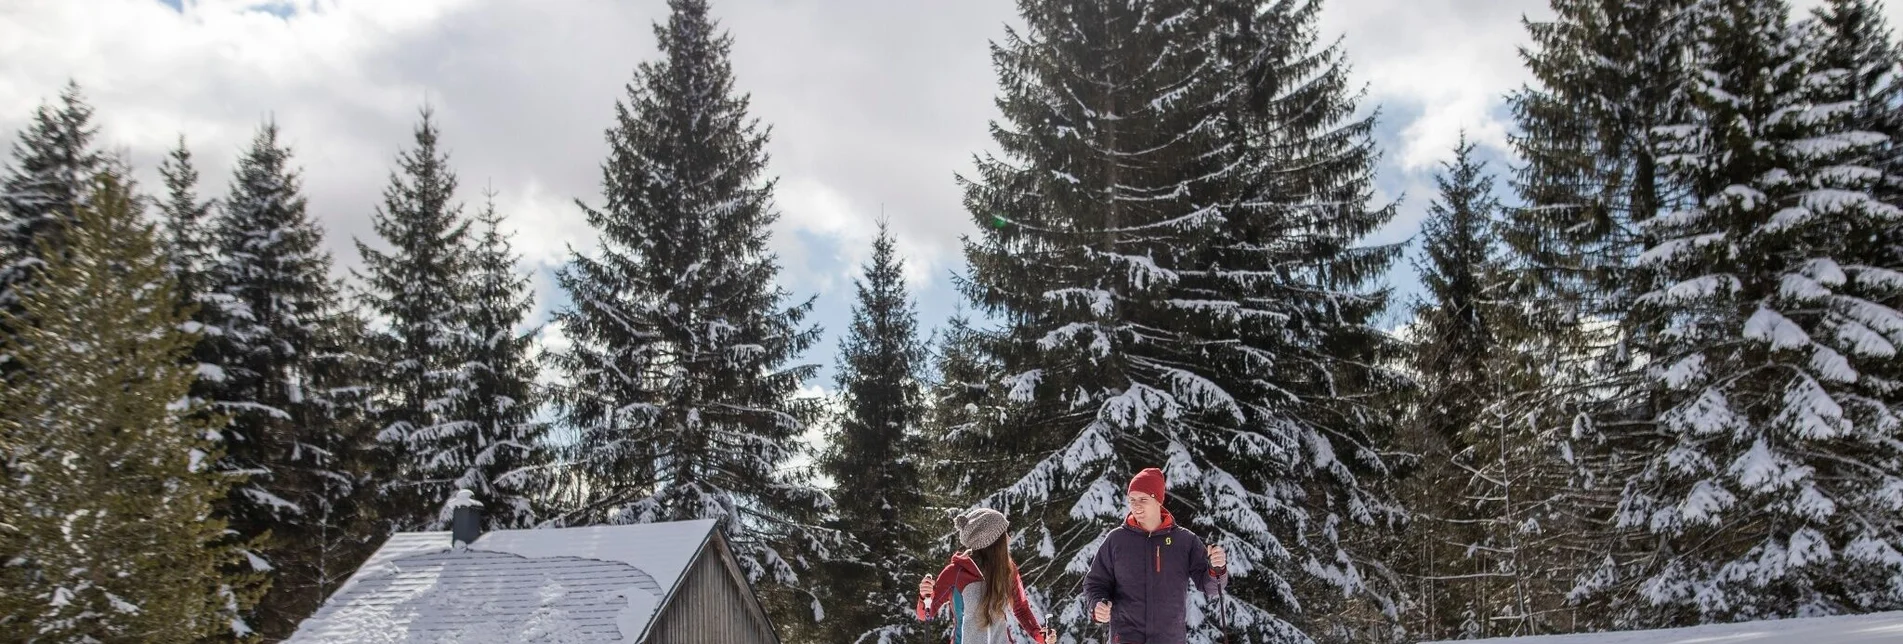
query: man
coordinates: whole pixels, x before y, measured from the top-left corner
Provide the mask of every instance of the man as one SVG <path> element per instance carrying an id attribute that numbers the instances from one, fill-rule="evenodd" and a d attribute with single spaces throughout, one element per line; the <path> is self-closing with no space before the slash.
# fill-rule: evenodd
<path id="1" fill-rule="evenodd" d="M 1220 546 L 1205 546 L 1195 533 L 1176 525 L 1172 516 L 1163 506 L 1166 485 L 1163 473 L 1154 467 L 1139 472 L 1128 485 L 1129 516 L 1103 540 L 1084 583 L 1086 603 L 1094 603 L 1093 620 L 1110 624 L 1111 642 L 1118 644 L 1183 644 L 1187 637 L 1186 615 L 1190 583 L 1214 599 L 1227 586 L 1226 555 Z"/>

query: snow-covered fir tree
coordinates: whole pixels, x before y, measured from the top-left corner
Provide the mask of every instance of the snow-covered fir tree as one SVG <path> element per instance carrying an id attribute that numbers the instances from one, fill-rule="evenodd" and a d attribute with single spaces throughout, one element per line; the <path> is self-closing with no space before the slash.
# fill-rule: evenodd
<path id="1" fill-rule="evenodd" d="M 90 192 L 89 182 L 99 173 L 118 165 L 96 146 L 97 127 L 93 122 L 94 108 L 86 102 L 76 83 L 69 83 L 60 94 L 58 105 L 43 104 L 36 108 L 25 130 L 12 145 L 12 159 L 0 186 L 0 263 L 0 307 L 9 306 L 16 297 L 15 286 L 42 257 L 43 250 L 59 248 L 55 234 Z M 54 241 L 49 247 L 41 244 L 46 238 Z"/>
<path id="2" fill-rule="evenodd" d="M 213 423 L 186 396 L 195 375 L 185 358 L 196 338 L 187 333 L 158 233 L 144 221 L 138 202 L 117 176 L 101 175 L 77 210 L 53 224 L 61 245 L 28 271 L 17 309 L 0 315 L 7 355 L 23 364 L 0 388 L 0 560 L 0 631 L 16 642 L 229 641 L 251 634 L 241 617 L 262 592 L 262 576 L 242 569 L 246 554 L 215 509 L 234 480 L 211 467 L 220 448 L 206 436 Z"/>
<path id="3" fill-rule="evenodd" d="M 359 240 L 355 243 L 363 261 L 358 295 L 368 313 L 382 324 L 372 333 L 368 350 L 382 366 L 373 385 L 379 403 L 379 439 L 386 454 L 380 460 L 387 469 L 378 483 L 393 528 L 401 530 L 440 526 L 438 509 L 451 498 L 463 458 L 451 453 L 456 438 L 469 433 L 448 399 L 465 353 L 473 347 L 460 320 L 471 277 L 469 221 L 455 199 L 457 180 L 446 154 L 438 148 L 439 134 L 429 109 L 425 108 L 413 133 L 414 147 L 401 152 L 371 223 L 383 248 Z"/>
<path id="4" fill-rule="evenodd" d="M 1874 233 L 1903 221 L 1903 212 L 1872 197 L 1884 174 L 1866 163 L 1886 137 L 1857 128 L 1860 105 L 1829 86 L 1856 78 L 1847 70 L 1822 68 L 1809 56 L 1782 0 L 1713 0 L 1703 5 L 1690 58 L 1694 71 L 1686 120 L 1656 130 L 1671 154 L 1660 160 L 1696 199 L 1642 224 L 1650 242 L 1635 266 L 1644 287 L 1628 317 L 1657 341 L 1644 377 L 1660 407 L 1643 430 L 1603 429 L 1603 433 L 1638 469 L 1609 471 L 1623 487 L 1615 523 L 1635 545 L 1617 549 L 1579 591 L 1607 595 L 1615 626 L 1638 627 L 1889 610 L 1903 606 L 1903 522 L 1903 448 L 1899 448 L 1898 382 L 1874 370 L 1893 362 L 1903 337 L 1903 313 L 1883 302 L 1903 287 L 1903 267 L 1887 265 Z"/>
<path id="5" fill-rule="evenodd" d="M 1840 81 L 1822 86 L 1813 101 L 1823 104 L 1851 101 L 1858 106 L 1845 125 L 1859 130 L 1885 135 L 1887 142 L 1864 149 L 1865 156 L 1852 157 L 1853 162 L 1883 172 L 1885 176 L 1870 190 L 1873 196 L 1891 206 L 1903 207 L 1903 76 L 1903 51 L 1896 46 L 1881 13 L 1882 5 L 1870 0 L 1829 0 L 1813 12 L 1809 44 L 1815 68 L 1842 71 L 1848 76 Z M 1884 238 L 1876 243 L 1887 248 L 1888 265 L 1903 265 L 1903 226 L 1891 226 L 1877 233 Z M 1903 380 L 1903 359 L 1883 365 L 1871 365 L 1866 368 L 1880 370 L 1884 378 Z M 1882 302 L 1891 307 L 1903 310 L 1903 292 Z"/>
<path id="6" fill-rule="evenodd" d="M 213 255 L 209 231 L 212 202 L 199 199 L 198 192 L 199 175 L 183 136 L 158 167 L 166 193 L 158 201 L 164 235 L 163 240 L 181 302 L 197 307 L 205 290 L 206 273 Z"/>
<path id="7" fill-rule="evenodd" d="M 1408 574 L 1413 602 L 1408 631 L 1425 638 L 1497 637 L 1551 632 L 1564 608 L 1563 594 L 1573 583 L 1569 572 L 1554 559 L 1574 536 L 1564 525 L 1552 525 L 1555 495 L 1564 490 L 1568 469 L 1557 452 L 1520 419 L 1520 400 L 1542 391 L 1550 338 L 1529 323 L 1510 274 L 1516 268 L 1497 237 L 1503 209 L 1494 196 L 1494 182 L 1472 142 L 1464 140 L 1437 180 L 1439 196 L 1422 228 L 1422 254 L 1415 264 L 1426 290 L 1407 332 L 1413 343 L 1407 364 L 1421 390 L 1408 404 L 1411 415 L 1398 447 L 1419 457 L 1400 487 L 1413 519 L 1391 561 Z"/>
<path id="8" fill-rule="evenodd" d="M 790 362 L 817 340 L 817 328 L 803 325 L 812 301 L 788 305 L 788 294 L 773 283 L 779 268 L 767 245 L 770 223 L 778 216 L 772 205 L 773 182 L 764 177 L 766 133 L 747 113 L 747 99 L 735 90 L 729 57 L 731 38 L 718 30 L 704 0 L 670 0 L 671 17 L 654 28 L 662 57 L 640 66 L 608 134 L 610 155 L 603 169 L 603 201 L 599 207 L 582 206 L 600 238 L 599 253 L 574 256 L 557 278 L 572 303 L 553 318 L 573 347 L 552 357 L 564 383 L 553 392 L 564 422 L 579 434 L 570 509 L 553 520 L 559 525 L 723 518 L 740 564 L 751 581 L 759 582 L 779 625 L 812 620 L 815 597 L 803 587 L 802 574 L 827 556 L 839 535 L 816 525 L 832 500 L 787 466 L 802 448 L 796 439 L 819 414 L 818 400 L 797 398 L 798 387 L 817 367 Z"/>
<path id="9" fill-rule="evenodd" d="M 311 509 L 296 521 L 296 539 L 277 555 L 295 562 L 295 567 L 280 567 L 274 579 L 298 581 L 307 591 L 295 597 L 305 617 L 355 572 L 359 564 L 381 545 L 391 529 L 390 504 L 378 485 L 377 474 L 389 470 L 376 440 L 381 417 L 370 384 L 382 373 L 382 365 L 368 351 L 373 331 L 369 316 L 346 296 L 348 286 L 343 279 L 332 279 L 323 304 L 303 384 L 306 437 L 288 459 L 297 476 L 308 480 L 300 506 Z"/>
<path id="10" fill-rule="evenodd" d="M 1896 142 L 1903 137 L 1903 82 L 1899 82 L 1899 74 L 1903 72 L 1903 52 L 1899 50 L 1882 15 L 1882 5 L 1872 0 L 1828 0 L 1814 10 L 1810 21 L 1807 47 L 1813 51 L 1813 65 L 1822 69 L 1839 70 L 1848 76 L 1821 89 L 1817 100 L 1827 103 L 1853 101 L 1858 105 L 1847 124 L 1861 130 L 1883 134 L 1891 141 L 1868 150 L 1872 157 L 1866 164 L 1885 173 L 1887 178 L 1872 190 L 1882 200 L 1893 205 L 1903 204 L 1903 145 Z"/>
<path id="11" fill-rule="evenodd" d="M 949 523 L 954 514 L 1012 478 L 1017 464 L 985 456 L 994 443 L 1027 436 L 1001 427 L 1002 397 L 995 395 L 1001 369 L 983 345 L 988 333 L 973 326 L 963 311 L 951 317 L 938 331 L 932 359 L 932 381 L 924 425 L 933 450 L 923 467 L 930 504 L 942 511 L 935 519 L 941 522 L 934 533 L 942 536 L 947 547 L 955 544 Z M 993 422 L 979 422 L 990 415 Z"/>
<path id="12" fill-rule="evenodd" d="M 1481 506 L 1494 490 L 1478 490 L 1478 494 L 1451 494 L 1483 480 L 1473 473 L 1488 470 L 1487 482 L 1506 474 L 1479 459 L 1493 441 L 1480 442 L 1479 432 L 1491 426 L 1489 406 L 1500 399 L 1504 384 L 1495 377 L 1503 342 L 1500 330 L 1499 250 L 1494 229 L 1499 210 L 1492 179 L 1471 142 L 1464 137 L 1436 179 L 1439 195 L 1422 226 L 1420 255 L 1414 263 L 1427 292 L 1414 306 L 1408 367 L 1421 386 L 1400 445 L 1420 459 L 1399 486 L 1398 494 L 1414 518 L 1392 562 L 1407 575 L 1415 606 L 1410 631 L 1427 639 L 1492 636 L 1494 588 L 1514 571 L 1497 569 L 1493 554 L 1508 551 L 1500 544 L 1488 543 L 1488 528 L 1503 508 Z"/>
<path id="13" fill-rule="evenodd" d="M 354 357 L 354 346 L 362 336 L 362 321 L 342 303 L 338 284 L 329 277 L 331 258 L 321 247 L 322 232 L 309 215 L 289 150 L 279 142 L 276 124 L 265 123 L 239 161 L 211 232 L 217 253 L 209 274 L 207 360 L 200 372 L 215 408 L 231 419 L 218 433 L 225 453 L 220 468 L 250 475 L 248 483 L 235 487 L 226 504 L 233 529 L 246 538 L 271 537 L 252 565 L 272 573 L 273 585 L 250 619 L 253 627 L 266 637 L 283 637 L 347 575 L 365 549 L 365 535 L 344 525 L 369 518 L 354 505 L 362 493 L 362 388 L 349 379 L 366 370 Z"/>
<path id="14" fill-rule="evenodd" d="M 821 631 L 829 641 L 882 644 L 919 641 L 927 630 L 912 613 L 919 571 L 930 566 L 920 558 L 928 550 L 929 530 L 921 468 L 931 450 L 921 427 L 926 405 L 923 377 L 927 352 L 918 334 L 915 308 L 908 293 L 888 222 L 881 221 L 863 277 L 856 281 L 856 302 L 849 334 L 841 341 L 837 377 L 843 412 L 827 435 L 827 447 L 818 459 L 819 472 L 831 477 L 838 491 L 834 528 L 852 535 L 863 552 L 856 560 L 831 564 L 824 578 L 829 607 Z"/>
<path id="15" fill-rule="evenodd" d="M 501 226 L 503 221 L 491 194 L 477 215 L 469 260 L 470 267 L 456 319 L 458 338 L 444 399 L 445 422 L 416 443 L 432 456 L 417 463 L 428 468 L 427 480 L 443 482 L 436 490 L 470 489 L 484 506 L 485 529 L 528 528 L 545 509 L 533 485 L 537 470 L 547 465 L 552 455 L 544 440 L 548 427 L 536 417 L 546 395 L 536 381 L 539 371 L 533 352 L 537 329 L 521 328 L 535 306 L 528 277 L 518 270 L 518 258 Z M 452 514 L 440 503 L 435 525 L 446 529 Z"/>
<path id="16" fill-rule="evenodd" d="M 1029 460 L 1003 481 L 975 482 L 976 502 L 1009 508 L 1016 544 L 1032 554 L 1026 576 L 1070 628 L 1083 628 L 1086 617 L 1070 592 L 1104 533 L 1124 518 L 1123 488 L 1135 470 L 1159 465 L 1170 475 L 1170 507 L 1179 522 L 1229 549 L 1234 581 L 1225 611 L 1231 635 L 1242 641 L 1307 641 L 1312 637 L 1351 638 L 1364 617 L 1378 623 L 1393 615 L 1389 575 L 1355 548 L 1371 527 L 1394 525 L 1400 510 L 1381 492 L 1388 470 L 1379 455 L 1394 419 L 1372 397 L 1401 384 L 1394 374 L 1375 366 L 1392 345 L 1369 321 L 1385 306 L 1385 292 L 1367 286 L 1399 255 L 1397 247 L 1357 248 L 1355 242 L 1391 217 L 1391 208 L 1369 208 L 1374 153 L 1369 119 L 1357 117 L 1339 50 L 1314 47 L 1319 3 L 1020 2 L 1026 31 L 1011 30 L 994 49 L 1004 119 L 993 131 L 1003 155 L 980 157 L 977 176 L 966 182 L 966 205 L 983 234 L 968 244 L 970 299 L 1005 325 L 984 344 L 1002 369 L 1001 395 L 1008 405 L 990 433 L 1013 432 L 1009 443 L 981 442 L 977 456 Z M 1207 642 L 1217 634 L 1206 601 L 1193 594 L 1191 642 Z"/>
<path id="17" fill-rule="evenodd" d="M 1526 553 L 1547 577 L 1578 578 L 1620 542 L 1612 521 L 1619 489 L 1606 478 L 1615 466 L 1630 468 L 1597 439 L 1600 429 L 1641 426 L 1654 408 L 1641 378 L 1651 342 L 1626 319 L 1641 286 L 1634 283 L 1633 266 L 1646 241 L 1642 223 L 1681 205 L 1686 195 L 1659 165 L 1663 152 L 1655 128 L 1674 122 L 1684 110 L 1686 77 L 1683 61 L 1697 0 L 1663 0 L 1641 3 L 1594 0 L 1551 0 L 1552 18 L 1526 22 L 1532 44 L 1521 51 L 1534 82 L 1508 98 L 1519 130 L 1511 139 L 1521 161 L 1512 181 L 1522 203 L 1507 211 L 1500 238 L 1509 251 L 1503 297 L 1517 303 L 1509 346 L 1515 361 L 1501 376 L 1515 383 L 1501 404 L 1515 426 L 1494 428 L 1512 447 L 1544 449 L 1571 478 L 1548 490 L 1525 490 L 1557 501 L 1525 519 L 1541 527 L 1527 536 L 1564 537 Z M 1572 603 L 1564 592 L 1567 584 L 1533 586 L 1532 612 L 1509 621 L 1514 633 L 1611 627 L 1602 605 Z M 1528 453 L 1534 463 L 1553 462 Z"/>

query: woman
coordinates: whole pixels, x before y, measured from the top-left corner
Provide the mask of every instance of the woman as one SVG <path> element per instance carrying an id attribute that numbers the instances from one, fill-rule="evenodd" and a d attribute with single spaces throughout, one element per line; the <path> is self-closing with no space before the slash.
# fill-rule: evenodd
<path id="1" fill-rule="evenodd" d="M 1040 644 L 1055 642 L 1051 632 L 1040 627 L 1026 597 L 1017 568 L 1009 553 L 1008 522 L 1003 514 L 987 508 L 976 508 L 961 514 L 954 521 L 960 543 L 969 550 L 953 554 L 950 562 L 936 578 L 925 576 L 919 585 L 918 620 L 928 620 L 948 605 L 953 606 L 957 626 L 953 644 L 1005 644 L 1011 642 L 1006 622 L 1007 604 L 1023 630 Z"/>

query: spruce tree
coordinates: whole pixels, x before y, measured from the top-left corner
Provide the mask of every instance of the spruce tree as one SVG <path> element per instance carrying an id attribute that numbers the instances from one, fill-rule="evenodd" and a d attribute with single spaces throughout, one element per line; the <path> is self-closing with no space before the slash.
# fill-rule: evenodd
<path id="1" fill-rule="evenodd" d="M 1539 411 L 1535 433 L 1564 433 L 1576 422 L 1589 434 L 1599 425 L 1617 426 L 1649 413 L 1649 402 L 1637 393 L 1635 365 L 1644 363 L 1648 341 L 1624 321 L 1635 295 L 1644 289 L 1633 282 L 1634 259 L 1646 244 L 1642 223 L 1682 205 L 1685 192 L 1662 172 L 1659 127 L 1675 123 L 1684 109 L 1687 76 L 1682 59 L 1696 12 L 1697 0 L 1666 0 L 1638 3 L 1604 0 L 1551 0 L 1553 19 L 1525 23 L 1533 44 L 1520 53 L 1536 82 L 1508 97 L 1520 132 L 1512 140 L 1523 163 L 1512 182 L 1524 205 L 1510 210 L 1501 238 L 1515 256 L 1512 282 L 1530 325 L 1549 340 L 1542 350 L 1554 363 L 1543 369 L 1556 375 L 1546 392 L 1525 404 Z M 1608 497 L 1595 491 L 1578 501 L 1599 510 Z"/>
<path id="2" fill-rule="evenodd" d="M 1494 228 L 1499 206 L 1493 195 L 1493 179 L 1474 155 L 1474 146 L 1464 136 L 1435 182 L 1440 192 L 1421 228 L 1421 257 L 1414 262 L 1427 294 L 1413 306 L 1411 369 L 1421 386 L 1402 445 L 1419 456 L 1419 466 L 1401 483 L 1401 498 L 1415 517 L 1397 561 L 1413 579 L 1411 586 L 1420 613 L 1414 633 L 1429 638 L 1489 636 L 1486 625 L 1495 612 L 1489 603 L 1492 558 L 1467 549 L 1485 541 L 1487 519 L 1468 495 L 1448 492 L 1470 486 L 1468 472 L 1477 472 L 1475 430 L 1485 423 L 1486 406 L 1501 396 L 1492 358 L 1502 348 L 1495 321 L 1497 292 L 1493 289 L 1499 255 Z M 1498 551 L 1495 543 L 1485 553 Z"/>
<path id="3" fill-rule="evenodd" d="M 532 483 L 552 457 L 544 439 L 548 427 L 536 417 L 545 396 L 536 380 L 539 370 L 532 353 L 537 330 L 520 328 L 534 308 L 528 278 L 518 271 L 518 259 L 501 228 L 502 219 L 490 197 L 473 222 L 479 226 L 468 261 L 473 269 L 463 286 L 464 294 L 457 317 L 456 363 L 447 365 L 451 377 L 444 393 L 446 421 L 439 424 L 439 431 L 419 442 L 432 457 L 418 465 L 429 467 L 429 479 L 449 484 L 441 490 L 470 489 L 483 504 L 485 529 L 528 528 L 545 510 Z M 446 506 L 436 516 L 436 525 L 447 527 L 450 515 Z"/>
<path id="4" fill-rule="evenodd" d="M 448 400 L 455 375 L 472 343 L 465 338 L 460 308 L 471 296 L 465 283 L 471 279 L 469 222 L 453 199 L 457 181 L 446 154 L 438 149 L 439 134 L 426 107 L 414 132 L 414 148 L 400 153 L 382 204 L 371 217 L 375 231 L 388 251 L 379 250 L 360 240 L 356 244 L 363 261 L 360 295 L 367 312 L 385 324 L 371 336 L 371 353 L 383 367 L 375 380 L 376 396 L 381 400 L 379 440 L 383 442 L 391 468 L 380 483 L 395 530 L 440 526 L 437 509 L 454 493 L 457 455 L 442 453 L 450 436 L 468 433 Z"/>
<path id="5" fill-rule="evenodd" d="M 1227 599 L 1231 635 L 1252 640 L 1308 641 L 1313 636 L 1349 638 L 1361 616 L 1393 611 L 1384 572 L 1358 549 L 1369 528 L 1393 524 L 1399 511 L 1381 490 L 1387 469 L 1380 456 L 1393 418 L 1370 401 L 1399 382 L 1377 364 L 1392 347 L 1369 320 L 1385 306 L 1385 292 L 1367 287 L 1396 257 L 1397 247 L 1357 248 L 1353 242 L 1391 217 L 1392 208 L 1369 208 L 1373 160 L 1369 119 L 1357 118 L 1338 49 L 1313 49 L 1316 3 L 1287 3 L 1256 9 L 1239 3 L 1026 1 L 1019 6 L 1028 31 L 1011 30 L 994 51 L 1005 121 L 993 127 L 1003 157 L 981 157 L 965 203 L 983 231 L 965 250 L 973 268 L 966 294 L 1005 326 L 983 342 L 1001 370 L 1000 412 L 986 432 L 1005 441 L 979 444 L 974 458 L 1036 459 L 1000 480 L 981 482 L 979 503 L 1009 508 L 1017 545 L 1031 552 L 1027 582 L 1050 594 L 1061 621 L 1080 629 L 1087 618 L 1069 594 L 1104 533 L 1124 518 L 1123 488 L 1135 470 L 1160 465 L 1170 477 L 1170 506 L 1178 521 L 1228 549 L 1234 581 Z M 1194 642 L 1214 636 L 1214 621 L 1194 618 Z M 1193 612 L 1208 616 L 1209 604 L 1197 593 L 1188 596 Z"/>
<path id="6" fill-rule="evenodd" d="M 1437 180 L 1439 199 L 1431 205 L 1422 230 L 1422 254 L 1415 264 L 1426 288 L 1425 298 L 1413 305 L 1412 348 L 1407 364 L 1420 385 L 1400 447 L 1420 459 L 1401 484 L 1402 498 L 1414 518 L 1393 559 L 1409 575 L 1415 610 L 1408 630 L 1425 638 L 1462 638 L 1524 635 L 1555 630 L 1551 620 L 1572 580 L 1550 558 L 1567 533 L 1546 525 L 1553 495 L 1564 485 L 1565 468 L 1547 445 L 1521 433 L 1515 394 L 1519 389 L 1538 391 L 1537 368 L 1525 356 L 1543 352 L 1538 333 L 1530 333 L 1508 278 L 1510 257 L 1497 239 L 1502 209 L 1494 195 L 1494 181 L 1465 138 Z"/>
<path id="7" fill-rule="evenodd" d="M 272 571 L 274 585 L 251 616 L 252 626 L 267 637 L 284 636 L 345 578 L 364 550 L 363 535 L 343 524 L 367 517 L 354 504 L 362 493 L 362 444 L 360 383 L 349 381 L 367 370 L 352 354 L 363 333 L 361 320 L 346 309 L 330 276 L 331 258 L 321 247 L 322 232 L 310 217 L 288 149 L 279 143 L 277 125 L 266 122 L 237 166 L 211 235 L 218 251 L 209 275 L 211 310 L 204 373 L 214 406 L 231 419 L 218 433 L 225 451 L 222 469 L 251 475 L 250 482 L 234 488 L 226 503 L 233 530 L 245 538 L 268 537 L 265 551 L 252 560 L 255 567 Z"/>
<path id="8" fill-rule="evenodd" d="M 17 298 L 16 287 L 49 250 L 61 248 L 56 236 L 91 191 L 88 184 L 96 174 L 116 166 L 94 143 L 98 128 L 92 122 L 94 109 L 86 102 L 76 83 L 69 83 L 61 93 L 58 106 L 42 104 L 34 112 L 27 128 L 13 145 L 11 165 L 0 186 L 0 262 L 0 307 L 10 307 Z"/>
<path id="9" fill-rule="evenodd" d="M 882 220 L 862 279 L 855 280 L 857 296 L 850 333 L 841 341 L 837 382 L 845 411 L 828 435 L 828 446 L 818 459 L 819 471 L 832 478 L 839 494 L 834 528 L 854 536 L 865 552 L 858 560 L 830 565 L 825 581 L 831 603 L 823 629 L 830 641 L 872 644 L 918 641 L 925 632 L 912 613 L 918 571 L 928 566 L 918 556 L 928 548 L 928 531 L 921 467 L 930 448 L 921 429 L 926 404 L 922 381 L 927 350 L 918 337 L 915 308 L 907 292 L 889 226 Z"/>
<path id="10" fill-rule="evenodd" d="M 1021 468 L 1015 459 L 997 457 L 1014 441 L 1031 438 L 1027 432 L 1013 432 L 1002 423 L 1006 400 L 1000 395 L 1001 367 L 986 346 L 994 333 L 974 327 L 962 308 L 936 333 L 927 411 L 924 426 L 931 449 L 922 468 L 926 482 L 927 502 L 931 512 L 925 527 L 940 538 L 931 545 L 932 551 L 944 555 L 961 548 L 950 528 L 954 516 L 1007 482 Z"/>
<path id="11" fill-rule="evenodd" d="M 1828 0 L 1815 10 L 1809 24 L 1809 49 L 1815 65 L 1821 69 L 1838 71 L 1846 76 L 1825 86 L 1816 100 L 1826 103 L 1854 102 L 1857 106 L 1846 125 L 1890 137 L 1888 142 L 1870 147 L 1867 165 L 1885 173 L 1886 177 L 1873 190 L 1880 199 L 1892 205 L 1903 204 L 1903 130 L 1903 83 L 1899 83 L 1899 73 L 1903 73 L 1903 52 L 1899 50 L 1882 15 L 1882 4 L 1868 0 Z"/>
<path id="12" fill-rule="evenodd" d="M 1838 70 L 1847 75 L 1840 81 L 1824 85 L 1815 101 L 1821 104 L 1852 102 L 1858 106 L 1845 125 L 1863 131 L 1884 135 L 1889 140 L 1865 149 L 1865 155 L 1855 159 L 1855 163 L 1883 172 L 1883 178 L 1870 190 L 1873 196 L 1891 206 L 1903 207 L 1903 78 L 1903 51 L 1897 47 L 1881 14 L 1881 5 L 1869 0 L 1830 0 L 1813 12 L 1809 48 L 1818 69 Z M 1903 226 L 1892 226 L 1878 233 L 1889 266 L 1903 264 Z M 1903 381 L 1903 361 L 1894 361 L 1882 377 Z M 1903 292 L 1881 301 L 1893 308 L 1903 309 Z"/>
<path id="13" fill-rule="evenodd" d="M 182 329 L 185 320 L 157 233 L 144 220 L 137 200 L 117 177 L 103 174 L 71 212 L 41 232 L 58 234 L 58 251 L 49 236 L 38 241 L 45 260 L 28 269 L 18 308 L 0 316 L 6 352 L 23 366 L 0 389 L 0 517 L 0 558 L 0 630 L 21 642 L 230 640 L 250 635 L 241 617 L 263 588 L 260 574 L 230 572 L 245 556 L 215 509 L 233 480 L 212 467 L 220 448 L 206 437 L 213 424 L 187 396 L 194 372 L 183 360 L 196 338 Z"/>
<path id="14" fill-rule="evenodd" d="M 194 311 L 203 297 L 206 286 L 206 272 L 211 264 L 212 254 L 208 217 L 214 204 L 198 198 L 197 191 L 199 176 L 184 138 L 180 136 L 177 145 L 159 165 L 166 193 L 158 202 L 164 227 L 164 242 L 181 301 L 193 305 Z"/>
<path id="15" fill-rule="evenodd" d="M 1535 501 L 1554 501 L 1526 519 L 1547 546 L 1526 552 L 1546 575 L 1590 581 L 1593 568 L 1620 545 L 1619 530 L 1612 524 L 1619 491 L 1607 483 L 1629 473 L 1632 460 L 1621 458 L 1613 434 L 1643 433 L 1656 405 L 1641 382 L 1655 342 L 1630 315 L 1634 298 L 1645 290 L 1635 274 L 1635 259 L 1648 242 L 1643 223 L 1682 206 L 1688 195 L 1662 168 L 1661 127 L 1676 123 L 1685 109 L 1687 75 L 1684 59 L 1700 1 L 1677 0 L 1637 3 L 1602 0 L 1551 0 L 1554 18 L 1525 23 L 1533 43 L 1520 53 L 1536 82 L 1508 97 L 1520 132 L 1511 139 L 1522 162 L 1512 182 L 1523 204 L 1508 210 L 1500 241 L 1511 251 L 1502 288 L 1519 309 L 1509 341 L 1513 366 L 1502 377 L 1514 383 L 1502 403 L 1512 424 L 1494 428 L 1511 450 L 1537 445 L 1568 479 L 1532 492 Z M 1558 590 L 1541 586 L 1525 604 L 1562 609 L 1505 621 L 1518 634 L 1613 626 L 1603 605 L 1573 602 Z M 1563 548 L 1554 535 L 1571 535 Z"/>
<path id="16" fill-rule="evenodd" d="M 1626 477 L 1615 521 L 1632 546 L 1618 549 L 1583 590 L 1605 595 L 1618 626 L 1639 627 L 1890 610 L 1903 604 L 1903 556 L 1898 555 L 1902 452 L 1895 439 L 1903 427 L 1894 398 L 1899 383 L 1883 375 L 1903 338 L 1903 312 L 1880 302 L 1903 286 L 1897 266 L 1887 266 L 1875 233 L 1903 221 L 1903 213 L 1873 197 L 1884 173 L 1867 165 L 1884 136 L 1858 128 L 1859 104 L 1833 101 L 1843 91 L 1825 89 L 1857 75 L 1814 65 L 1779 0 L 1725 0 L 1711 3 L 1696 28 L 1689 110 L 1685 122 L 1660 130 L 1669 150 L 1667 169 L 1696 197 L 1690 205 L 1644 223 L 1652 243 L 1636 261 L 1643 291 L 1630 314 L 1645 335 L 1659 339 L 1645 382 L 1660 405 L 1648 431 L 1613 435 L 1639 468 Z"/>
<path id="17" fill-rule="evenodd" d="M 610 156 L 603 169 L 603 206 L 582 208 L 601 239 L 598 254 L 574 257 L 557 278 L 573 304 L 553 316 L 574 347 L 552 357 L 565 382 L 553 395 L 565 422 L 579 433 L 577 484 L 568 494 L 573 506 L 553 523 L 570 525 L 722 518 L 748 580 L 762 583 L 777 624 L 811 621 L 814 598 L 800 579 L 806 567 L 825 560 L 838 535 L 816 525 L 831 499 L 785 466 L 799 451 L 796 439 L 818 415 L 817 402 L 794 397 L 815 366 L 788 363 L 817 340 L 818 328 L 802 326 L 812 301 L 786 306 L 787 293 L 774 285 L 777 262 L 767 247 L 774 183 L 764 178 L 766 132 L 747 114 L 747 98 L 735 92 L 729 56 L 731 38 L 718 31 L 704 0 L 670 0 L 671 17 L 654 28 L 662 57 L 640 66 L 609 132 Z"/>

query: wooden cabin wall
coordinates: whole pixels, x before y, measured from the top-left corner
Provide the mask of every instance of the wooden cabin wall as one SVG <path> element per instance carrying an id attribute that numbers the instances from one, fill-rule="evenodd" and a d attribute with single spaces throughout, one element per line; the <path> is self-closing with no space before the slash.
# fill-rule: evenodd
<path id="1" fill-rule="evenodd" d="M 708 542 L 684 576 L 674 596 L 662 610 L 649 630 L 646 644 L 781 644 L 749 587 L 734 565 L 723 540 L 716 538 Z"/>

